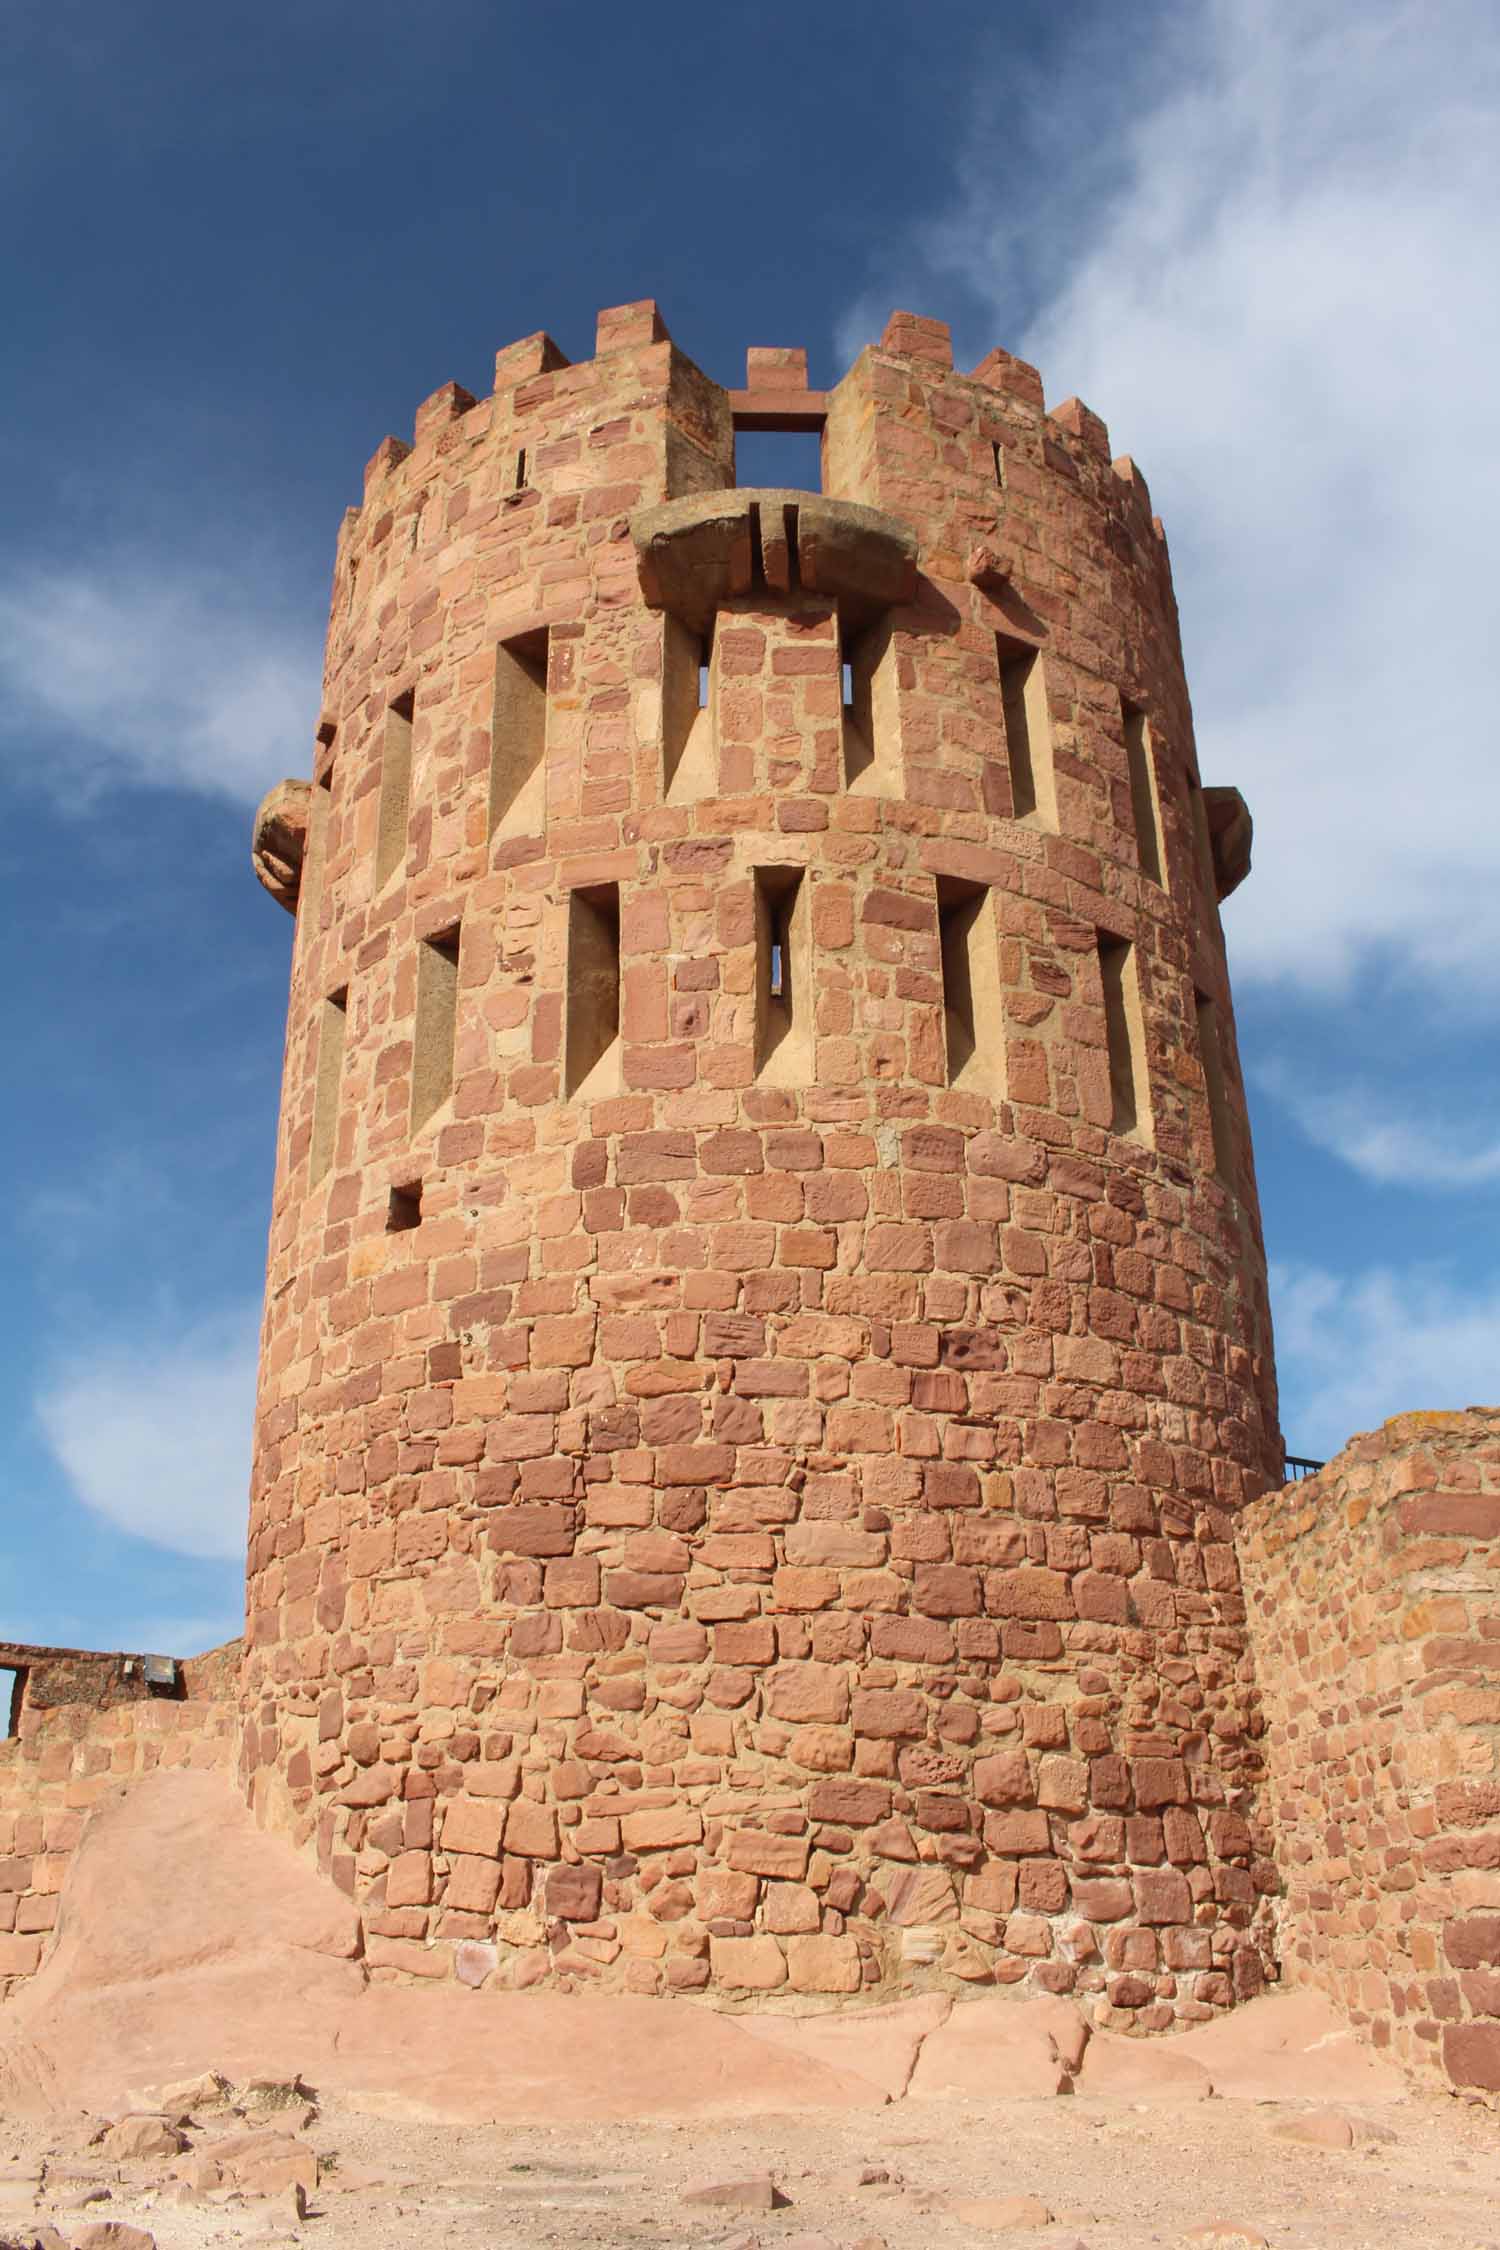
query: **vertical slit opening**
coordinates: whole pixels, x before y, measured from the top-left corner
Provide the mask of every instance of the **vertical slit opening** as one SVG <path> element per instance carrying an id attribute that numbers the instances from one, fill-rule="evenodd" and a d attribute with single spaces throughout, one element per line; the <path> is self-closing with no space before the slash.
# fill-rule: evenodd
<path id="1" fill-rule="evenodd" d="M 518 491 L 527 488 L 527 452 L 524 447 L 517 451 L 514 478 L 514 489 Z"/>
<path id="2" fill-rule="evenodd" d="M 299 932 L 305 927 L 311 932 L 318 924 L 327 861 L 333 777 L 333 765 L 330 757 L 321 772 L 316 774 L 310 802 L 307 843 L 296 905 L 296 921 Z M 331 741 L 332 729 L 325 738 L 320 731 L 319 741 Z"/>
<path id="3" fill-rule="evenodd" d="M 1221 1181 L 1232 1188 L 1235 1178 L 1234 1140 L 1226 1089 L 1217 1009 L 1214 1001 L 1201 992 L 1195 992 L 1195 1001 L 1198 1043 L 1210 1115 L 1215 1170 Z"/>
<path id="4" fill-rule="evenodd" d="M 671 802 L 691 802 L 714 793 L 717 777 L 714 750 L 713 635 L 701 636 L 668 613 L 663 622 L 662 683 L 662 792 Z"/>
<path id="5" fill-rule="evenodd" d="M 618 1090 L 620 1009 L 620 888 L 613 884 L 573 890 L 569 895 L 564 1088 L 567 1097 L 600 1098 Z"/>
<path id="6" fill-rule="evenodd" d="M 1004 1087 L 1003 1019 L 994 920 L 988 887 L 941 877 L 937 883 L 938 918 L 947 1074 L 950 1086 L 1002 1096 Z"/>
<path id="7" fill-rule="evenodd" d="M 1141 871 L 1152 883 L 1165 887 L 1159 804 L 1152 743 L 1145 712 L 1141 707 L 1121 701 L 1132 813 Z"/>
<path id="8" fill-rule="evenodd" d="M 1186 778 L 1195 855 L 1205 899 L 1217 909 L 1218 895 L 1211 836 L 1202 788 L 1195 776 L 1189 773 Z"/>
<path id="9" fill-rule="evenodd" d="M 382 743 L 376 853 L 375 886 L 378 892 L 406 859 L 415 694 L 408 692 L 394 700 L 386 711 Z"/>
<path id="10" fill-rule="evenodd" d="M 510 833 L 531 833 L 543 827 L 545 811 L 545 763 L 549 632 L 546 628 L 497 644 L 493 685 L 488 802 L 490 839 L 504 824 Z"/>
<path id="11" fill-rule="evenodd" d="M 995 440 L 992 445 L 992 449 L 995 483 L 1002 491 L 1006 485 L 1005 454 L 1003 444 Z"/>
<path id="12" fill-rule="evenodd" d="M 332 1164 L 337 1130 L 345 1043 L 348 992 L 346 986 L 325 997 L 319 1013 L 312 1128 L 309 1161 L 310 1184 L 315 1184 L 325 1176 Z"/>
<path id="13" fill-rule="evenodd" d="M 752 590 L 763 590 L 765 585 L 764 565 L 759 503 L 751 503 L 747 510 L 751 552 L 750 559 L 750 586 Z"/>
<path id="14" fill-rule="evenodd" d="M 841 628 L 842 726 L 844 781 L 848 789 L 894 796 L 899 793 L 899 708 L 895 690 L 894 646 L 888 622 L 871 626 L 855 640 Z"/>
<path id="15" fill-rule="evenodd" d="M 1035 648 L 1018 649 L 997 636 L 997 646 L 1005 737 L 1014 818 L 1056 830 L 1057 819 L 1050 725 L 1042 654 Z"/>
<path id="16" fill-rule="evenodd" d="M 788 504 L 784 510 L 784 534 L 787 556 L 788 583 L 789 591 L 794 593 L 801 590 L 799 539 L 799 508 L 793 504 Z"/>
<path id="17" fill-rule="evenodd" d="M 771 868 L 755 870 L 755 1059 L 757 1075 L 776 1084 L 804 1083 L 811 1075 L 812 1048 L 810 968 L 806 885 L 802 869 Z"/>
<path id="18" fill-rule="evenodd" d="M 1101 931 L 1097 938 L 1104 1011 L 1112 1111 L 1111 1131 L 1147 1141 L 1150 1136 L 1150 1114 L 1144 1050 L 1144 1022 L 1140 998 L 1135 945 Z"/>
<path id="19" fill-rule="evenodd" d="M 25 1692 L 26 1672 L 22 1667 L 0 1666 L 0 1715 L 5 1721 L 4 1735 L 6 1739 L 15 1739 L 19 1734 Z"/>
<path id="20" fill-rule="evenodd" d="M 453 1087 L 460 955 L 460 929 L 456 926 L 419 943 L 417 957 L 417 985 L 412 1068 L 410 1126 L 415 1131 L 449 1098 Z"/>

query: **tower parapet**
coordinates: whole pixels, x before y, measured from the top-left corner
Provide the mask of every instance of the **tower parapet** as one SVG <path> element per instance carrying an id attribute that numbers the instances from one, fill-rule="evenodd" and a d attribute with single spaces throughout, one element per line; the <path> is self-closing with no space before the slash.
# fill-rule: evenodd
<path id="1" fill-rule="evenodd" d="M 262 809 L 257 868 L 298 913 L 263 1346 L 251 1541 L 244 1778 L 262 1819 L 302 1841 L 361 1906 L 371 1966 L 395 1972 L 703 1992 L 722 2002 L 1003 1982 L 1091 1996 L 1102 2019 L 1153 2027 L 1213 2010 L 1260 1979 L 1256 1724 L 1231 1521 L 1279 1473 L 1265 1275 L 1216 899 L 1248 865 L 1248 817 L 1200 790 L 1166 551 L 1141 475 L 1076 400 L 1047 414 L 1036 372 L 1001 351 L 957 374 L 942 324 L 902 314 L 831 391 L 808 390 L 804 354 L 752 350 L 743 392 L 712 383 L 643 304 L 601 314 L 596 357 L 574 366 L 542 335 L 501 351 L 490 400 L 445 385 L 375 457 L 339 538 L 323 707 L 310 786 Z M 735 487 L 735 429 L 822 428 L 822 494 Z"/>

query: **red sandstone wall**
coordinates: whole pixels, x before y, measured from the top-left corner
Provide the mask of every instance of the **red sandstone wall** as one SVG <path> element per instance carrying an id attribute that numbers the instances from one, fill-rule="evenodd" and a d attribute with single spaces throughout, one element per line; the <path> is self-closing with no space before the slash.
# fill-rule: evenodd
<path id="1" fill-rule="evenodd" d="M 1316 1478 L 1267 1495 L 1241 1518 L 1239 1548 L 1267 1722 L 1269 1795 L 1285 1889 L 1280 1938 L 1283 1980 L 1323 1988 L 1367 2034 L 1417 2073 L 1500 2092 L 1500 1412 L 1406 1414 L 1355 1440 Z"/>
<path id="2" fill-rule="evenodd" d="M 887 759 L 878 788 L 844 786 L 837 620 L 826 596 L 750 586 L 720 608 L 709 789 L 687 802 L 662 790 L 665 621 L 643 598 L 629 523 L 642 506 L 734 483 L 728 398 L 674 348 L 649 305 L 602 315 L 597 357 L 574 367 L 540 337 L 501 353 L 492 400 L 444 389 L 419 412 L 414 449 L 386 441 L 341 535 L 289 1017 L 253 1499 L 244 1777 L 262 1818 L 298 1838 L 361 1904 L 376 1972 L 604 1982 L 642 1991 L 884 1993 L 922 1983 L 1021 1981 L 1089 1996 L 1104 2020 L 1151 2026 L 1206 2013 L 1260 1977 L 1257 1900 L 1272 1881 L 1253 1824 L 1256 1719 L 1232 1539 L 1234 1510 L 1279 1468 L 1262 1253 L 1211 871 L 1194 834 L 1195 757 L 1165 550 L 1139 475 L 1077 403 L 1046 415 L 1036 373 L 1001 353 L 958 375 L 938 324 L 899 317 L 830 397 L 824 491 L 889 512 L 918 537 L 916 593 L 891 613 Z M 795 1083 L 755 1075 L 752 868 L 792 864 L 810 885 L 812 1040 Z M 936 914 L 940 877 L 983 884 L 1003 1010 L 1004 1096 L 947 1084 Z M 620 883 L 623 1017 L 616 1091 L 568 1101 L 560 1081 L 571 890 Z M 486 833 L 495 642 L 546 623 L 552 630 L 545 801 L 530 820 Z M 1057 826 L 1013 817 L 996 633 L 1045 651 Z M 419 943 L 462 922 L 453 1095 L 415 1133 L 409 1126 Z M 1114 1132 L 1095 932 L 1137 944 L 1153 1128 Z M 396 873 L 374 880 L 384 711 L 416 692 L 410 815 Z M 1120 696 L 1147 709 L 1157 749 L 1167 881 L 1144 878 L 1132 821 Z M 310 1170 L 321 1009 L 348 991 L 332 1164 Z M 1218 1177 L 1193 988 L 1221 1006 L 1233 1149 Z M 388 1191 L 421 1181 L 421 1225 L 387 1231 Z"/>
<path id="3" fill-rule="evenodd" d="M 0 1997 L 39 1967 L 56 1915 L 69 1862 L 95 1803 L 119 1786 L 162 1765 L 232 1767 L 237 1737 L 235 1695 L 241 1644 L 235 1643 L 181 1666 L 183 1698 L 153 1696 L 139 1675 L 139 1659 L 0 1643 L 0 1664 L 23 1674 L 17 1733 L 0 1741 Z"/>

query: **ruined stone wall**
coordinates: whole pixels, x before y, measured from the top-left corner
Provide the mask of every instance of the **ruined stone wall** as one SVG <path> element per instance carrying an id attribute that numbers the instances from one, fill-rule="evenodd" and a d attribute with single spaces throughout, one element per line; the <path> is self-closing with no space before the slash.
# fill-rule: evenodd
<path id="1" fill-rule="evenodd" d="M 574 367 L 541 336 L 501 352 L 492 399 L 445 387 L 419 412 L 414 447 L 386 440 L 341 535 L 312 790 L 279 791 L 257 834 L 262 879 L 298 912 L 265 1319 L 251 1538 L 244 1781 L 262 1820 L 300 1841 L 361 1905 L 373 1972 L 832 1999 L 966 1979 L 1080 1992 L 1105 2021 L 1152 2027 L 1205 2014 L 1258 1982 L 1265 1840 L 1255 1831 L 1256 1723 L 1231 1527 L 1279 1467 L 1263 1263 L 1221 937 L 1165 548 L 1139 474 L 1076 401 L 1048 415 L 1036 372 L 1000 353 L 959 375 L 939 324 L 899 316 L 825 401 L 824 510 L 793 492 L 736 498 L 732 400 L 678 352 L 649 304 L 603 314 L 595 358 Z M 750 388 L 796 390 L 801 354 L 751 353 Z"/>
<path id="2" fill-rule="evenodd" d="M 1324 1989 L 1360 2029 L 1414 2072 L 1500 2093 L 1500 1411 L 1405 1414 L 1353 1442 L 1315 1478 L 1264 1497 L 1240 1519 L 1240 1551 L 1267 1727 L 1268 1795 L 1285 1889 L 1280 1940 L 1283 1980 Z"/>
<path id="3" fill-rule="evenodd" d="M 55 1921 L 67 1868 L 93 1806 L 118 1787 L 160 1766 L 232 1767 L 237 1737 L 236 1693 L 241 1649 L 237 1642 L 178 1667 L 177 1693 L 156 1695 L 144 1679 L 141 1657 L 0 1643 L 0 1679 L 13 1672 L 17 1682 L 8 1736 L 0 1740 L 0 1998 L 39 1967 Z"/>

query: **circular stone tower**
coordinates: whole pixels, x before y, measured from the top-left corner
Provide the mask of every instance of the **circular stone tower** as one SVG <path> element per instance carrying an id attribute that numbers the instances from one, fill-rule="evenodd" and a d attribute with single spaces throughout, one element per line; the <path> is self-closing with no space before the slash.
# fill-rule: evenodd
<path id="1" fill-rule="evenodd" d="M 602 314 L 595 358 L 574 366 L 541 334 L 500 352 L 490 399 L 448 385 L 419 409 L 413 446 L 387 438 L 341 531 L 313 778 L 274 791 L 257 820 L 256 869 L 297 916 L 252 1499 L 243 1779 L 262 1820 L 304 1844 L 358 1904 L 376 1971 L 703 1994 L 722 2004 L 1011 1983 L 1082 1995 L 1100 2020 L 1153 2028 L 1221 2006 L 1260 1979 L 1256 1719 L 1231 1531 L 1236 1506 L 1280 1477 L 1264 1268 L 1216 900 L 1247 870 L 1249 823 L 1236 792 L 1199 787 L 1166 551 L 1140 475 L 1077 401 L 1046 413 L 1036 372 L 1000 351 L 959 375 L 942 324 L 900 313 L 833 391 L 809 391 L 802 352 L 752 350 L 743 392 L 719 388 L 677 350 L 650 302 Z M 822 492 L 736 488 L 736 430 L 822 430 Z"/>

